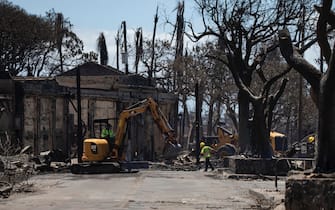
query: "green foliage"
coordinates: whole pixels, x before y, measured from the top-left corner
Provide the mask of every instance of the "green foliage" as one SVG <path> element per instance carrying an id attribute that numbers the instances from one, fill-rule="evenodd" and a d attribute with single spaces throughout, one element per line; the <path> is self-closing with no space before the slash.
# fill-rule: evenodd
<path id="1" fill-rule="evenodd" d="M 47 11 L 46 17 L 49 23 L 52 27 L 50 46 L 50 50 L 48 52 L 49 57 L 46 70 L 48 71 L 45 73 L 49 76 L 54 75 L 65 72 L 66 70 L 75 66 L 83 62 L 83 43 L 71 29 L 72 25 L 68 19 L 64 18 L 61 13 L 57 13 L 53 10 Z"/>
<path id="2" fill-rule="evenodd" d="M 173 74 L 172 69 L 174 57 L 174 49 L 171 44 L 168 40 L 156 40 L 154 48 L 155 48 L 155 53 L 154 57 L 153 66 L 151 66 L 152 52 L 152 41 L 147 40 L 145 39 L 143 43 L 143 53 L 141 57 L 141 60 L 144 66 L 145 66 L 146 72 L 139 72 L 146 75 L 149 70 L 152 70 L 158 87 L 160 87 L 173 92 Z"/>
<path id="3" fill-rule="evenodd" d="M 30 57 L 37 53 L 41 53 L 41 48 L 50 38 L 50 34 L 51 28 L 47 20 L 33 15 L 29 15 L 23 10 L 18 7 L 11 4 L 6 1 L 1 1 L 0 4 L 0 63 L 0 70 L 6 70 L 10 71 L 12 75 L 18 75 L 23 69 L 27 67 L 27 57 Z"/>
<path id="4" fill-rule="evenodd" d="M 62 27 L 61 31 L 56 30 L 56 18 L 58 13 L 54 11 L 49 11 L 45 17 L 38 16 L 29 14 L 25 11 L 7 1 L 1 0 L 0 5 L 0 71 L 9 71 L 12 75 L 47 76 L 53 75 L 59 73 L 62 66 L 71 67 L 82 61 L 83 45 L 82 41 L 71 31 L 71 25 L 68 20 L 63 19 Z M 62 59 L 56 57 L 57 51 L 58 53 L 61 45 Z M 63 60 L 64 65 L 59 65 Z"/>

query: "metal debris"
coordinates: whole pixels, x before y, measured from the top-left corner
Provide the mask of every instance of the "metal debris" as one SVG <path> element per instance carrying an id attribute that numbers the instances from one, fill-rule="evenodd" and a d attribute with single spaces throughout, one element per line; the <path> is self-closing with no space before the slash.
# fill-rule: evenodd
<path id="1" fill-rule="evenodd" d="M 55 150 L 44 151 L 42 152 L 38 155 L 32 158 L 32 160 L 35 163 L 34 168 L 35 170 L 44 172 L 47 171 L 54 171 L 65 170 L 69 168 L 69 162 L 70 162 L 66 155 L 59 149 L 53 149 Z"/>
<path id="2" fill-rule="evenodd" d="M 11 184 L 7 182 L 1 181 L 0 182 L 0 197 L 3 198 L 8 198 L 13 188 Z"/>

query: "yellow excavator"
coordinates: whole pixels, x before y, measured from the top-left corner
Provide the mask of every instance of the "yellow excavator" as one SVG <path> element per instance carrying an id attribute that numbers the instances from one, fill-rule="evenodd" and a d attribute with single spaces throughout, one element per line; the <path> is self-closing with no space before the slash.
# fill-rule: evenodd
<path id="1" fill-rule="evenodd" d="M 271 131 L 270 134 L 270 138 L 269 138 L 271 146 L 275 156 L 284 156 L 288 149 L 288 143 L 287 136 L 281 133 L 275 131 Z"/>
<path id="2" fill-rule="evenodd" d="M 232 133 L 232 132 L 225 128 L 220 126 L 217 126 L 217 135 L 215 136 L 202 136 L 202 141 L 206 142 L 204 143 L 212 146 L 216 151 L 215 156 L 218 158 L 222 158 L 226 156 L 236 155 L 238 151 L 237 152 L 238 144 L 238 136 Z"/>
<path id="3" fill-rule="evenodd" d="M 238 152 L 238 135 L 234 134 L 229 130 L 221 126 L 217 126 L 217 136 L 205 136 L 203 137 L 203 141 L 209 145 L 210 145 L 217 151 L 216 154 L 217 157 L 220 158 L 227 156 L 236 155 Z M 287 137 L 283 134 L 278 132 L 272 131 L 270 133 L 270 143 L 273 150 L 274 154 L 279 156 L 284 154 L 287 150 L 288 148 L 287 141 Z"/>
<path id="4" fill-rule="evenodd" d="M 89 138 L 84 140 L 83 147 L 82 163 L 74 164 L 71 167 L 71 172 L 76 174 L 89 173 L 110 173 L 121 172 L 127 170 L 142 168 L 147 168 L 149 164 L 145 161 L 126 161 L 123 146 L 124 139 L 126 135 L 127 120 L 130 118 L 146 112 L 150 111 L 154 121 L 160 130 L 165 140 L 165 146 L 163 150 L 163 156 L 168 159 L 175 158 L 180 151 L 181 146 L 177 141 L 175 132 L 168 122 L 165 116 L 158 106 L 158 104 L 150 97 L 124 109 L 119 116 L 114 142 L 104 138 Z"/>

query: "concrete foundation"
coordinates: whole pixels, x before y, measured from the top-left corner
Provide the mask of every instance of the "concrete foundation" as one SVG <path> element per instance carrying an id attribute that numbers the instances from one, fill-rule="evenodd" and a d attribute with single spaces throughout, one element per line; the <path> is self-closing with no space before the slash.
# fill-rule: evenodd
<path id="1" fill-rule="evenodd" d="M 325 209 L 330 210 L 335 208 L 335 177 L 326 177 L 322 175 L 311 176 L 299 175 L 294 175 L 290 176 L 286 182 L 285 205 L 286 210 L 304 210 Z"/>
<path id="2" fill-rule="evenodd" d="M 240 174 L 252 174 L 273 175 L 278 175 L 283 176 L 287 175 L 287 174 L 290 169 L 289 163 L 287 160 L 283 159 L 273 159 L 251 158 L 245 158 L 238 156 L 230 156 L 232 157 L 228 157 L 228 167 L 233 173 Z"/>

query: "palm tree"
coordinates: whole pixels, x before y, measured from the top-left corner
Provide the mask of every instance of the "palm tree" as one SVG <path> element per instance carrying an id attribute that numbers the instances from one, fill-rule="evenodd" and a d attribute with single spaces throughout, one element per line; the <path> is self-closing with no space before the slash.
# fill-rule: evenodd
<path id="1" fill-rule="evenodd" d="M 107 65 L 108 61 L 108 54 L 105 38 L 103 33 L 101 32 L 97 40 L 97 47 L 100 54 L 100 64 L 103 65 Z"/>

